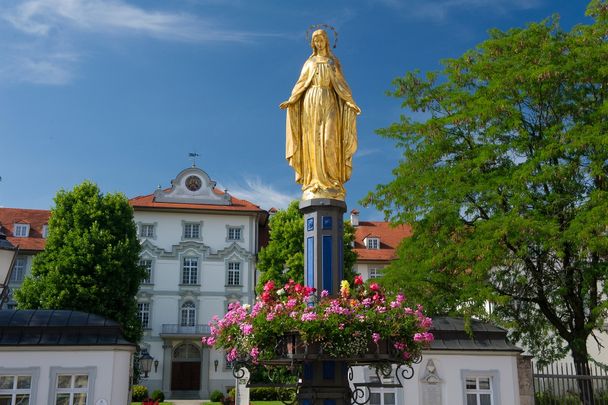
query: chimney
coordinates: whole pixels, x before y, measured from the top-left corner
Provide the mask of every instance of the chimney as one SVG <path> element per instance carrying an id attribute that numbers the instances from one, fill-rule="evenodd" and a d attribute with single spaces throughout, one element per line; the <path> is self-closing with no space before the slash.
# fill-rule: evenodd
<path id="1" fill-rule="evenodd" d="M 353 227 L 355 227 L 359 226 L 359 211 L 355 209 L 354 208 L 351 212 L 350 220 Z"/>

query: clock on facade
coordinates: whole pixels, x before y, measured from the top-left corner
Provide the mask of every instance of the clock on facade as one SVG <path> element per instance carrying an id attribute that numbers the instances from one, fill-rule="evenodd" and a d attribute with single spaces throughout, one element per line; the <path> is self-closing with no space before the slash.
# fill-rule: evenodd
<path id="1" fill-rule="evenodd" d="M 191 175 L 186 178 L 185 183 L 186 186 L 188 190 L 192 191 L 196 191 L 200 189 L 201 185 L 201 179 L 197 176 Z"/>

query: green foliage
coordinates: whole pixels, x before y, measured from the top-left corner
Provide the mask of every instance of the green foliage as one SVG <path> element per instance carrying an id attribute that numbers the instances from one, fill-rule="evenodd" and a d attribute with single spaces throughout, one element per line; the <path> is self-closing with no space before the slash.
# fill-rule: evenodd
<path id="1" fill-rule="evenodd" d="M 549 391 L 535 393 L 535 405 L 581 405 L 582 402 L 578 395 L 571 393 L 567 393 L 562 396 L 557 395 Z"/>
<path id="2" fill-rule="evenodd" d="M 49 233 L 44 251 L 34 258 L 31 276 L 27 277 L 15 295 L 20 309 L 65 309 L 80 310 L 107 317 L 120 323 L 126 338 L 136 343 L 141 335 L 141 327 L 137 315 L 135 296 L 146 271 L 138 265 L 140 248 L 133 219 L 133 212 L 125 196 L 121 194 L 102 194 L 96 184 L 86 181 L 70 191 L 60 190 L 54 200 L 55 204 L 49 222 Z"/>
<path id="3" fill-rule="evenodd" d="M 213 402 L 220 402 L 224 399 L 224 395 L 221 391 L 217 390 L 215 390 L 211 393 L 210 398 L 210 400 Z"/>
<path id="4" fill-rule="evenodd" d="M 279 401 L 284 400 L 286 401 L 293 400 L 293 392 L 288 391 L 284 389 L 277 388 L 271 387 L 255 387 L 250 389 L 250 401 Z"/>
<path id="5" fill-rule="evenodd" d="M 148 398 L 148 388 L 142 385 L 133 385 L 132 388 L 132 400 L 140 402 Z"/>
<path id="6" fill-rule="evenodd" d="M 156 389 L 158 390 L 154 390 L 151 395 L 151 398 L 156 401 L 162 402 L 165 400 L 165 396 L 162 390 Z"/>
<path id="7" fill-rule="evenodd" d="M 588 12 L 596 18 L 593 24 L 576 26 L 568 33 L 560 28 L 556 18 L 504 32 L 492 29 L 489 39 L 460 57 L 443 61 L 444 70 L 423 75 L 413 71 L 393 82 L 395 89 L 391 94 L 401 100 L 403 108 L 418 114 L 419 121 L 402 114 L 399 121 L 377 132 L 382 136 L 394 139 L 403 152 L 402 162 L 393 170 L 395 180 L 377 187 L 363 202 L 378 208 L 394 223 L 413 225 L 413 237 L 404 240 L 399 249 L 399 260 L 385 270 L 384 285 L 402 289 L 409 298 L 423 303 L 431 314 L 459 314 L 493 319 L 513 331 L 512 338 L 521 342 L 542 361 L 552 361 L 570 351 L 577 362 L 587 360 L 586 341 L 592 331 L 605 323 L 608 306 L 605 290 L 608 267 L 608 119 L 608 70 L 607 1 L 592 1 Z M 485 311 L 488 300 L 495 305 L 492 315 Z"/>
<path id="8" fill-rule="evenodd" d="M 270 229 L 270 240 L 267 246 L 261 249 L 259 253 L 257 266 L 261 273 L 261 277 L 256 288 L 259 294 L 262 290 L 263 286 L 268 280 L 273 280 L 279 284 L 285 284 L 291 279 L 302 284 L 304 280 L 304 257 L 304 247 L 303 234 L 304 228 L 303 217 L 299 210 L 299 201 L 292 201 L 287 209 L 279 211 L 271 217 L 269 225 Z M 344 223 L 344 279 L 352 282 L 355 275 L 353 267 L 356 260 L 356 254 L 352 249 L 352 243 L 354 239 L 354 229 L 350 223 Z"/>

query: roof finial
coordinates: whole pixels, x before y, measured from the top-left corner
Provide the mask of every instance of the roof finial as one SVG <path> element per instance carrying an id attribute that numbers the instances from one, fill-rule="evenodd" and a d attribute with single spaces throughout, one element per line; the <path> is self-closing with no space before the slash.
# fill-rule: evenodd
<path id="1" fill-rule="evenodd" d="M 196 157 L 199 157 L 199 154 L 195 152 L 190 152 L 189 155 L 190 158 L 192 158 L 192 167 L 196 167 Z"/>

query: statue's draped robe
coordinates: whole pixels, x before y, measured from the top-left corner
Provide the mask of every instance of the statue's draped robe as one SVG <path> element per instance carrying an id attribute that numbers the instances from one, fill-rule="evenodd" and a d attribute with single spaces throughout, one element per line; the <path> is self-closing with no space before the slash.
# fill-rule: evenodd
<path id="1" fill-rule="evenodd" d="M 345 193 L 343 184 L 350 178 L 352 170 L 352 159 L 357 147 L 356 111 L 345 103 L 355 104 L 350 90 L 341 72 L 332 59 L 321 58 L 312 56 L 304 65 L 299 79 L 295 85 L 289 100 L 290 104 L 287 111 L 286 140 L 286 158 L 296 173 L 296 181 L 302 185 L 303 194 L 302 199 L 319 198 L 327 198 L 344 199 Z"/>

